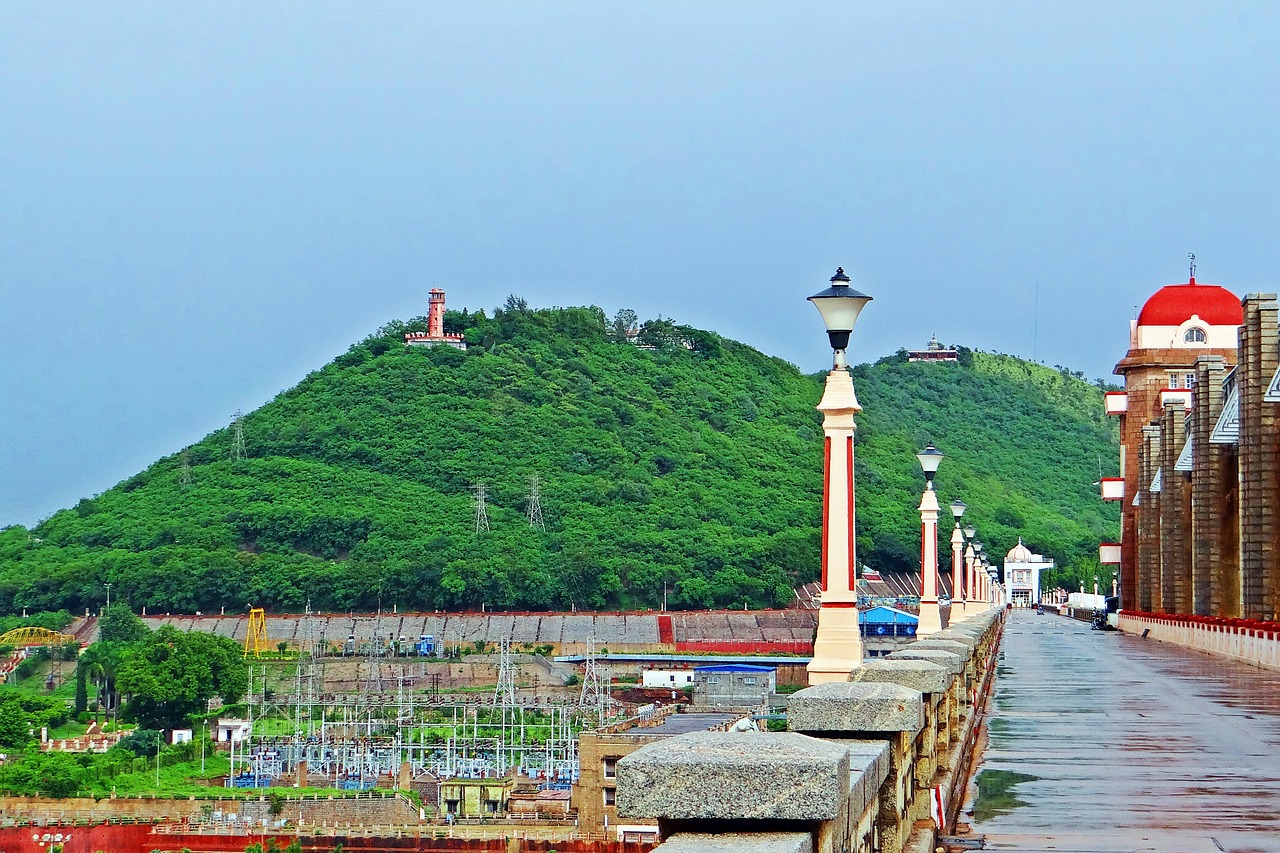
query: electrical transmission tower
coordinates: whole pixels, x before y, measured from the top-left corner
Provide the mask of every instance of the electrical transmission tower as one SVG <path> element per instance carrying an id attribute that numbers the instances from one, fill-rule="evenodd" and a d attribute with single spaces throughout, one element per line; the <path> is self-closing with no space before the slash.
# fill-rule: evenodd
<path id="1" fill-rule="evenodd" d="M 190 461 L 188 449 L 184 449 L 181 453 L 180 458 L 180 469 L 179 484 L 184 489 L 190 486 L 192 481 Z"/>
<path id="2" fill-rule="evenodd" d="M 495 704 L 504 708 L 516 705 L 515 680 L 514 682 L 515 670 L 511 655 L 511 643 L 509 638 L 503 637 L 500 642 L 498 679 L 495 691 Z"/>
<path id="3" fill-rule="evenodd" d="M 584 664 L 584 671 L 578 707 L 587 712 L 596 714 L 599 725 L 603 725 L 607 707 L 610 701 L 606 684 L 597 665 L 594 629 L 588 639 L 588 646 Z"/>
<path id="4" fill-rule="evenodd" d="M 246 457 L 243 426 L 243 413 L 238 409 L 233 416 L 234 420 L 232 425 L 233 437 L 231 456 L 232 461 L 241 461 Z"/>
<path id="5" fill-rule="evenodd" d="M 482 482 L 472 487 L 476 495 L 475 504 L 474 529 L 477 534 L 489 532 L 490 528 L 486 503 L 486 487 Z"/>
<path id="6" fill-rule="evenodd" d="M 527 504 L 527 516 L 530 527 L 545 531 L 545 526 L 541 502 L 540 479 L 538 475 L 534 474 L 529 478 L 530 488 Z"/>

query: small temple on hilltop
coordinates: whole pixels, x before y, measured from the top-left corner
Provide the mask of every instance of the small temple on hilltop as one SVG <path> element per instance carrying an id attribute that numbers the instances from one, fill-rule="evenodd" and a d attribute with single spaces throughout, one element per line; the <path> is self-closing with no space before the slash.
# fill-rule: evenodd
<path id="1" fill-rule="evenodd" d="M 434 346 L 441 345 L 453 347 L 460 350 L 466 350 L 467 346 L 463 335 L 444 332 L 445 290 L 433 287 L 429 292 L 428 330 L 424 332 L 412 332 L 404 335 L 406 346 Z"/>
<path id="2" fill-rule="evenodd" d="M 924 350 L 914 350 L 908 351 L 908 362 L 958 362 L 958 352 L 955 348 L 946 347 L 937 340 L 936 335 L 931 337 Z"/>

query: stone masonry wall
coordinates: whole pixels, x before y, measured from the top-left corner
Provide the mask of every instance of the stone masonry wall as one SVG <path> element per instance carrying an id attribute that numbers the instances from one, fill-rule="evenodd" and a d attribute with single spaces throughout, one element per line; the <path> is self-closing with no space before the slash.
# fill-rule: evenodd
<path id="1" fill-rule="evenodd" d="M 1152 491 L 1150 487 L 1154 479 L 1158 464 L 1160 441 L 1160 427 L 1149 425 L 1143 428 L 1143 440 L 1139 452 L 1138 480 L 1133 491 L 1138 501 L 1135 514 L 1138 535 L 1137 548 L 1137 590 L 1138 608 L 1145 612 L 1157 612 L 1163 609 L 1160 581 L 1160 531 L 1159 494 Z"/>
<path id="2" fill-rule="evenodd" d="M 1161 421 L 1159 469 L 1162 483 L 1160 496 L 1161 546 L 1161 581 L 1163 608 L 1167 613 L 1191 613 L 1191 563 L 1190 532 L 1184 512 L 1189 490 L 1186 475 L 1175 470 L 1175 465 L 1185 440 L 1185 427 L 1186 409 L 1180 404 L 1165 406 Z"/>
<path id="3" fill-rule="evenodd" d="M 1277 563 L 1276 531 L 1279 512 L 1277 490 L 1278 406 L 1263 402 L 1262 398 L 1277 367 L 1277 310 L 1275 293 L 1248 294 L 1244 300 L 1244 321 L 1239 334 L 1241 362 L 1236 380 L 1240 398 L 1240 424 L 1239 441 L 1241 506 L 1245 508 L 1241 524 L 1241 581 L 1244 618 L 1275 620 L 1280 614 L 1280 567 Z"/>
<path id="4" fill-rule="evenodd" d="M 1219 356 L 1203 356 L 1196 361 L 1196 386 L 1191 414 L 1190 434 L 1192 443 L 1193 467 L 1191 483 L 1191 560 L 1193 612 L 1197 615 L 1238 615 L 1223 610 L 1229 588 L 1223 572 L 1230 527 L 1225 509 L 1227 490 L 1234 490 L 1235 478 L 1233 469 L 1229 483 L 1226 476 L 1229 463 L 1227 446 L 1210 444 L 1210 436 L 1223 407 L 1222 381 L 1226 371 L 1226 360 Z"/>

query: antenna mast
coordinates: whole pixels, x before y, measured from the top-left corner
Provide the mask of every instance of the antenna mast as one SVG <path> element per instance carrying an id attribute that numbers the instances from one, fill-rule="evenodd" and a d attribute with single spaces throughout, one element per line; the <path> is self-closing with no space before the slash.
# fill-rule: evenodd
<path id="1" fill-rule="evenodd" d="M 529 477 L 530 487 L 527 514 L 529 526 L 545 532 L 545 525 L 540 496 L 540 477 L 535 474 Z"/>
<path id="2" fill-rule="evenodd" d="M 180 467 L 179 484 L 184 489 L 190 486 L 192 481 L 190 461 L 189 460 L 189 448 L 184 448 L 180 456 Z"/>
<path id="3" fill-rule="evenodd" d="M 484 483 L 479 483 L 471 488 L 476 495 L 475 502 L 474 528 L 475 534 L 487 533 L 490 529 L 486 503 L 486 487 Z"/>

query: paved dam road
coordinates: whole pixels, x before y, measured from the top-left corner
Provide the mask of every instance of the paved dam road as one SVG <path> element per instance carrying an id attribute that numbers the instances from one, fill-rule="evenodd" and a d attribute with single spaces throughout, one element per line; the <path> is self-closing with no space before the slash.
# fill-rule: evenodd
<path id="1" fill-rule="evenodd" d="M 986 849 L 1010 851 L 1212 853 L 1280 850 L 1280 675 L 1139 637 L 1090 630 L 1088 625 L 1062 617 L 1015 610 L 1006 626 L 989 724 L 989 742 L 978 770 L 984 791 L 973 804 L 973 833 L 986 835 Z"/>

